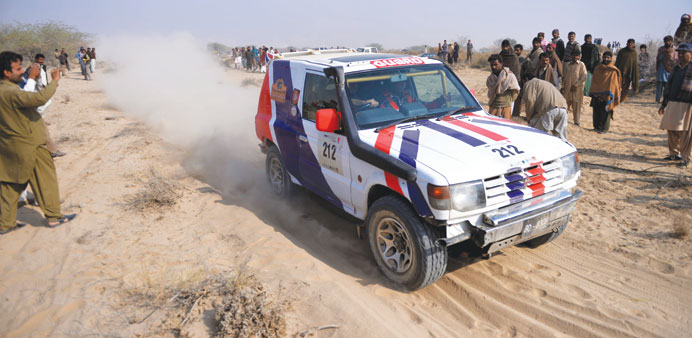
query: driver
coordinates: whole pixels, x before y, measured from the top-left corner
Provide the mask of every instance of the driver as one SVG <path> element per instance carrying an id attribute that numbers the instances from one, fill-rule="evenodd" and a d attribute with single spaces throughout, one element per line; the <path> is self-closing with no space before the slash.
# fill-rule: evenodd
<path id="1" fill-rule="evenodd" d="M 353 82 L 348 85 L 351 96 L 351 101 L 353 105 L 360 107 L 360 106 L 377 107 L 379 104 L 379 102 L 373 98 L 367 99 L 362 99 L 368 94 L 362 85 L 358 82 Z"/>

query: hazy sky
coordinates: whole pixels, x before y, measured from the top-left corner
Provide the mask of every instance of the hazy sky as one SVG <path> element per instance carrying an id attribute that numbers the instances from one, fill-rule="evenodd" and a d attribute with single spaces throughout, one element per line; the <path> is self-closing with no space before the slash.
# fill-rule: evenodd
<path id="1" fill-rule="evenodd" d="M 674 33 L 682 13 L 692 13 L 692 2 L 681 0 L 658 0 L 609 1 L 599 0 L 559 1 L 469 1 L 451 0 L 425 1 L 383 1 L 363 0 L 341 1 L 227 1 L 189 0 L 148 1 L 120 0 L 111 1 L 35 0 L 0 0 L 0 23 L 34 23 L 52 20 L 64 23 L 98 36 L 126 35 L 167 35 L 173 32 L 188 32 L 202 41 L 215 41 L 230 45 L 264 44 L 281 47 L 289 46 L 308 47 L 345 45 L 355 47 L 374 42 L 380 43 L 386 48 L 403 48 L 414 45 L 435 44 L 445 39 L 452 41 L 465 37 L 471 39 L 476 47 L 490 46 L 496 39 L 509 37 L 528 45 L 537 32 L 544 31 L 548 37 L 552 28 L 559 28 L 564 40 L 570 30 L 576 31 L 579 42 L 587 32 L 606 41 L 617 40 L 622 42 L 631 37 L 639 42 L 645 39 L 661 39 L 664 35 Z"/>

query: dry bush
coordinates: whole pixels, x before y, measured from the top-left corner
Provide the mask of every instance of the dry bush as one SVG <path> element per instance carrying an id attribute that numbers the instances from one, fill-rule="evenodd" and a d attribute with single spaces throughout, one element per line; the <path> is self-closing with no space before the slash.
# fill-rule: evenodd
<path id="1" fill-rule="evenodd" d="M 240 265 L 236 271 L 216 274 L 195 282 L 187 282 L 174 286 L 166 287 L 124 290 L 127 307 L 136 307 L 122 310 L 137 314 L 129 320 L 130 324 L 142 323 L 151 317 L 153 313 L 160 311 L 158 323 L 149 328 L 149 335 L 166 335 L 172 333 L 176 336 L 187 336 L 195 332 L 195 327 L 199 328 L 200 323 L 209 324 L 205 318 L 207 313 L 212 313 L 214 325 L 207 327 L 215 337 L 286 337 L 286 323 L 284 315 L 290 308 L 290 301 L 280 294 L 269 293 L 264 286 L 250 271 L 246 265 Z"/>
<path id="2" fill-rule="evenodd" d="M 474 53 L 473 55 L 473 59 L 470 65 L 470 67 L 479 69 L 483 69 L 485 68 L 489 69 L 489 65 L 487 61 L 487 60 L 490 56 L 490 55 L 494 53 L 487 52 L 489 53 Z"/>
<path id="3" fill-rule="evenodd" d="M 159 209 L 173 206 L 181 195 L 181 186 L 175 182 L 160 175 L 154 168 L 150 168 L 149 171 L 144 179 L 137 179 L 139 185 L 142 187 L 140 191 L 126 199 L 125 206 L 129 209 L 143 211 L 153 209 Z"/>
<path id="4" fill-rule="evenodd" d="M 251 86 L 261 87 L 263 80 L 264 79 L 246 78 L 242 80 L 241 85 L 242 87 L 246 87 Z"/>
<path id="5" fill-rule="evenodd" d="M 223 298 L 222 306 L 216 310 L 216 318 L 219 330 L 217 336 L 222 337 L 281 337 L 285 335 L 286 324 L 284 314 L 290 306 L 289 300 L 276 299 L 265 290 L 263 284 L 245 269 L 240 269 L 233 280 L 224 283 L 219 289 L 219 293 Z"/>
<path id="6" fill-rule="evenodd" d="M 683 215 L 678 216 L 673 222 L 673 230 L 670 236 L 679 239 L 683 239 L 687 238 L 690 234 L 690 223 L 689 225 L 690 219 Z"/>

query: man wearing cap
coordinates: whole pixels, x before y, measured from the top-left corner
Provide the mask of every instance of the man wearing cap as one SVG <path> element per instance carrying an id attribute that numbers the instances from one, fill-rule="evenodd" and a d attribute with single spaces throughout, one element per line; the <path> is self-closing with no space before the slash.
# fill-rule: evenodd
<path id="1" fill-rule="evenodd" d="M 564 41 L 560 38 L 559 31 L 558 29 L 554 29 L 552 32 L 553 37 L 551 41 L 555 46 L 555 52 L 556 52 L 559 59 L 560 60 L 562 60 L 564 56 L 565 52 L 565 46 Z"/>
<path id="2" fill-rule="evenodd" d="M 692 43 L 692 24 L 690 14 L 683 14 L 681 17 L 681 22 L 675 33 L 675 40 L 674 42 L 676 46 L 682 43 Z"/>
<path id="3" fill-rule="evenodd" d="M 678 63 L 673 69 L 665 91 L 663 101 L 659 110 L 659 114 L 664 116 L 659 127 L 668 131 L 668 138 L 669 156 L 663 159 L 670 161 L 681 160 L 679 166 L 688 168 L 692 146 L 692 67 L 690 67 L 690 61 L 692 58 L 692 43 L 681 43 L 676 50 L 678 54 Z"/>

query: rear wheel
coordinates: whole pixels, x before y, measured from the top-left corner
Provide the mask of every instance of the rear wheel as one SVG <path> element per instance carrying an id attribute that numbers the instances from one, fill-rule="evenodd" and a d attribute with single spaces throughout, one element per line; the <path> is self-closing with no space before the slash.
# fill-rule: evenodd
<path id="1" fill-rule="evenodd" d="M 554 240 L 560 236 L 566 228 L 569 222 L 569 216 L 567 216 L 565 221 L 562 225 L 558 227 L 553 231 L 549 233 L 533 239 L 527 241 L 522 244 L 531 248 L 535 248 L 550 242 Z"/>
<path id="2" fill-rule="evenodd" d="M 281 157 L 279 150 L 276 146 L 271 146 L 267 152 L 266 161 L 266 176 L 273 192 L 278 196 L 284 198 L 289 197 L 296 188 L 291 180 L 290 175 L 286 169 Z"/>
<path id="3" fill-rule="evenodd" d="M 431 284 L 437 280 L 444 274 L 447 263 L 447 252 L 445 247 L 436 243 L 436 237 L 430 228 L 424 224 L 409 205 L 401 199 L 392 195 L 381 198 L 374 202 L 369 212 L 366 222 L 370 247 L 379 268 L 389 279 L 410 289 L 415 290 Z"/>

